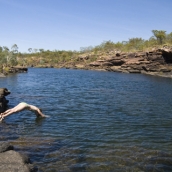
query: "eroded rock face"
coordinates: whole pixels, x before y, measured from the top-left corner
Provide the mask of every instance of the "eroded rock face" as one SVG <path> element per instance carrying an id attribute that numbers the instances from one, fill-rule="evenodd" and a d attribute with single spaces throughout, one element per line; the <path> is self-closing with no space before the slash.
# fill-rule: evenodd
<path id="1" fill-rule="evenodd" d="M 166 48 L 157 49 L 151 50 L 153 51 L 145 52 L 127 53 L 123 53 L 119 52 L 114 55 L 112 55 L 103 59 L 104 60 L 98 60 L 91 63 L 88 65 L 92 68 L 103 68 L 109 70 L 109 71 L 133 73 L 159 73 L 164 73 L 164 74 L 172 72 L 172 48 L 170 48 L 164 47 Z"/>
<path id="2" fill-rule="evenodd" d="M 24 67 L 12 67 L 9 69 L 9 73 L 24 73 L 28 71 L 28 68 Z"/>

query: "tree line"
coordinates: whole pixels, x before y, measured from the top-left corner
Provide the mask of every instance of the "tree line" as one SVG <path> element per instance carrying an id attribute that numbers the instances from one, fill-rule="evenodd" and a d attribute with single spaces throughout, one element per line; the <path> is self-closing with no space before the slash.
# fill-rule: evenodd
<path id="1" fill-rule="evenodd" d="M 30 65 L 39 66 L 48 64 L 53 66 L 54 64 L 67 62 L 76 60 L 79 54 L 85 53 L 88 52 L 92 52 L 96 55 L 98 52 L 102 52 L 114 50 L 125 52 L 144 51 L 151 48 L 161 46 L 165 44 L 166 45 L 172 46 L 172 32 L 170 33 L 166 33 L 166 31 L 162 30 L 152 30 L 152 34 L 154 34 L 147 40 L 145 40 L 141 38 L 131 38 L 130 37 L 128 41 L 117 42 L 115 43 L 109 40 L 110 41 L 105 41 L 99 45 L 95 46 L 82 47 L 81 46 L 80 51 L 75 51 L 55 50 L 53 51 L 41 49 L 29 48 L 27 53 L 22 53 L 17 50 L 19 49 L 17 45 L 17 44 L 12 45 L 11 49 L 6 46 L 0 46 L 0 65 L 13 66 L 17 65 L 26 66 L 32 66 Z"/>

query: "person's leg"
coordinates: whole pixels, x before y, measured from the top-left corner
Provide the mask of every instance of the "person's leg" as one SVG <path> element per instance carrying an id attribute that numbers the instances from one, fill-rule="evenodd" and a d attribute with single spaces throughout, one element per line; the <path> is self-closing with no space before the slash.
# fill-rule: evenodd
<path id="1" fill-rule="evenodd" d="M 10 110 L 6 113 L 2 115 L 4 116 L 2 117 L 6 117 L 14 113 L 21 111 L 26 108 L 25 105 L 26 104 L 21 103 L 19 104 L 13 108 L 12 109 L 8 109 Z"/>
<path id="2" fill-rule="evenodd" d="M 10 109 L 8 112 L 2 115 L 3 118 L 13 113 L 14 113 L 13 109 Z"/>
<path id="3" fill-rule="evenodd" d="M 9 112 L 10 112 L 12 108 L 10 109 L 9 109 L 2 113 L 0 114 L 4 115 Z"/>

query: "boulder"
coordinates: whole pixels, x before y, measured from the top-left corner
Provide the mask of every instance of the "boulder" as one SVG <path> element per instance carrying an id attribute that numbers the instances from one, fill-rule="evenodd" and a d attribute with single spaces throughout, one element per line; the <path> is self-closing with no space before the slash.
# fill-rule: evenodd
<path id="1" fill-rule="evenodd" d="M 7 105 L 9 101 L 5 99 L 7 98 L 4 96 L 6 96 L 10 94 L 10 91 L 6 88 L 0 88 L 0 113 L 4 112 L 6 109 Z"/>
<path id="2" fill-rule="evenodd" d="M 0 153 L 10 150 L 13 150 L 15 148 L 13 146 L 6 142 L 0 142 Z"/>
<path id="3" fill-rule="evenodd" d="M 7 76 L 3 73 L 0 73 L 0 78 L 5 77 Z"/>
<path id="4" fill-rule="evenodd" d="M 19 172 L 32 172 L 37 171 L 37 169 L 33 167 L 30 163 L 30 161 L 28 157 L 27 156 L 17 152 L 13 150 L 11 150 L 1 153 L 0 154 L 0 172 L 16 172 L 14 171 Z"/>
<path id="5" fill-rule="evenodd" d="M 5 96 L 9 95 L 10 93 L 10 91 L 6 88 L 0 88 L 0 95 Z"/>
<path id="6" fill-rule="evenodd" d="M 30 172 L 34 172 L 38 171 L 38 169 L 32 165 L 28 156 L 14 151 L 14 147 L 10 144 L 7 142 L 0 142 L 0 172 Z"/>

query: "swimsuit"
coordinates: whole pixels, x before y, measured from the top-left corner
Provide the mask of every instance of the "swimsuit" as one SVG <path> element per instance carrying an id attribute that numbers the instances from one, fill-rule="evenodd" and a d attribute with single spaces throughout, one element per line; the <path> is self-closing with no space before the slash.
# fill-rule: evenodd
<path id="1" fill-rule="evenodd" d="M 25 105 L 25 109 L 31 110 L 30 107 L 30 105 L 24 102 L 20 102 Z"/>
<path id="2" fill-rule="evenodd" d="M 23 102 L 20 103 L 27 105 L 25 106 L 29 106 L 27 103 Z"/>

